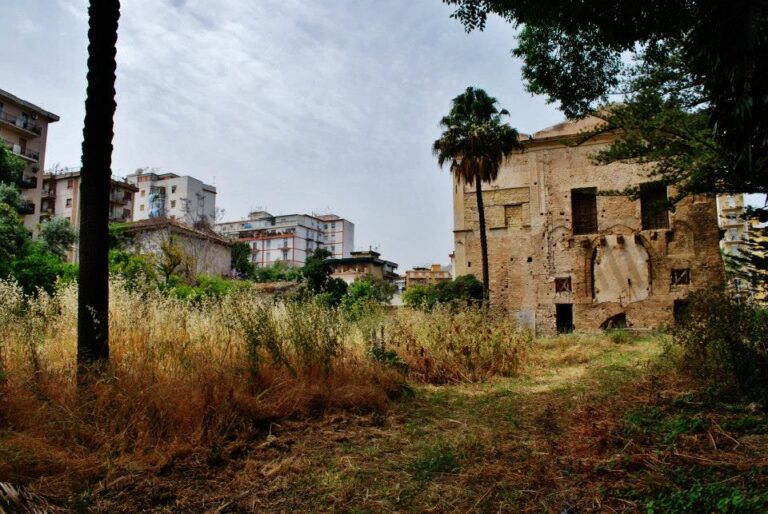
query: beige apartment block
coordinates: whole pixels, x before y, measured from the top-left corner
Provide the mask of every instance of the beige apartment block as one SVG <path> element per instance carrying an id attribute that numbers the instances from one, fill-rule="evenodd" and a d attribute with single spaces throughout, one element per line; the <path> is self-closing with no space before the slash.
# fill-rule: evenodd
<path id="1" fill-rule="evenodd" d="M 168 218 L 194 227 L 211 226 L 215 223 L 216 211 L 216 188 L 190 176 L 181 176 L 174 173 L 159 173 L 139 171 L 126 177 L 126 181 L 139 189 L 138 194 L 134 196 L 133 215 L 134 222 L 154 218 Z"/>
<path id="2" fill-rule="evenodd" d="M 396 271 L 398 264 L 380 258 L 380 253 L 372 250 L 362 251 L 351 252 L 348 257 L 331 259 L 328 261 L 333 270 L 332 277 L 344 280 L 347 284 L 351 284 L 359 279 L 367 276 L 382 279 L 388 282 L 393 283 L 401 278 Z"/>
<path id="3" fill-rule="evenodd" d="M 58 116 L 0 89 L 0 139 L 11 151 L 15 155 L 22 159 L 26 164 L 21 183 L 22 195 L 27 201 L 26 205 L 20 210 L 26 227 L 35 230 L 40 220 L 42 177 L 48 130 L 48 125 L 59 120 Z"/>
<path id="4" fill-rule="evenodd" d="M 41 221 L 54 217 L 67 219 L 76 230 L 79 225 L 80 201 L 80 168 L 65 168 L 45 173 L 41 193 Z M 113 179 L 110 190 L 109 221 L 113 223 L 132 221 L 133 198 L 139 189 L 125 181 Z M 68 260 L 77 262 L 77 247 L 75 246 L 70 253 Z"/>
<path id="5" fill-rule="evenodd" d="M 494 308 L 506 310 L 521 323 L 543 333 L 574 330 L 585 331 L 614 327 L 652 328 L 671 324 L 692 290 L 723 282 L 724 271 L 719 249 L 718 216 L 714 198 L 688 197 L 677 204 L 673 213 L 660 208 L 673 192 L 657 182 L 640 165 L 617 163 L 603 166 L 594 164 L 589 157 L 612 141 L 612 135 L 606 134 L 577 146 L 572 144 L 578 133 L 599 123 L 593 118 L 562 123 L 526 138 L 523 149 L 505 162 L 496 181 L 483 187 L 487 223 L 491 301 Z M 482 278 L 478 217 L 474 187 L 454 182 L 455 276 L 470 274 Z M 639 200 L 616 193 L 640 185 Z"/>
<path id="6" fill-rule="evenodd" d="M 451 270 L 446 268 L 439 264 L 432 264 L 430 268 L 422 267 L 416 267 L 405 272 L 405 286 L 406 290 L 411 287 L 417 285 L 435 285 L 441 282 L 449 281 L 453 278 Z"/>

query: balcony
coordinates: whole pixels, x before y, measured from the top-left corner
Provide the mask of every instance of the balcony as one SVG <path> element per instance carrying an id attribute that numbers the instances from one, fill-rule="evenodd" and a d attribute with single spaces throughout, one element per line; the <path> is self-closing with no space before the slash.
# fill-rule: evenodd
<path id="1" fill-rule="evenodd" d="M 18 209 L 19 214 L 23 215 L 27 215 L 34 214 L 35 210 L 35 204 L 32 202 L 28 202 L 25 204 L 21 205 Z"/>
<path id="2" fill-rule="evenodd" d="M 55 199 L 56 195 L 56 191 L 55 187 L 51 188 L 44 186 L 41 192 L 41 198 L 46 199 Z"/>
<path id="3" fill-rule="evenodd" d="M 23 189 L 36 189 L 37 187 L 37 178 L 35 177 L 22 177 L 22 178 L 19 183 L 19 186 Z"/>
<path id="4" fill-rule="evenodd" d="M 11 153 L 31 162 L 39 162 L 39 152 L 34 151 L 27 148 L 23 148 L 18 144 L 13 143 L 10 141 L 4 139 L 0 139 L 0 142 L 4 143 L 6 147 L 10 148 Z"/>
<path id="5" fill-rule="evenodd" d="M 40 136 L 42 132 L 42 126 L 32 120 L 19 116 L 12 115 L 3 111 L 0 111 L 0 123 L 6 126 L 9 126 L 25 134 L 31 135 L 34 137 Z"/>

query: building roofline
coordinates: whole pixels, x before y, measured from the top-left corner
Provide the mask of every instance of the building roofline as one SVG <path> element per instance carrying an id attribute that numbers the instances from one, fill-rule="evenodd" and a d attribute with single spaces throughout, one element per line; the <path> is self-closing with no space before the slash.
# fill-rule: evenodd
<path id="1" fill-rule="evenodd" d="M 170 228 L 187 234 L 197 238 L 210 240 L 226 246 L 232 246 L 234 243 L 213 232 L 206 231 L 190 227 L 176 220 L 164 217 L 151 218 L 125 224 L 125 232 L 130 233 L 143 232 Z"/>
<path id="2" fill-rule="evenodd" d="M 56 173 L 52 172 L 45 172 L 43 176 L 43 181 L 50 180 L 61 180 L 78 177 L 82 174 L 80 169 L 74 169 L 70 168 L 71 171 L 64 171 Z M 133 192 L 138 192 L 139 188 L 127 182 L 126 180 L 113 177 L 111 177 L 111 182 L 120 186 Z"/>
<path id="3" fill-rule="evenodd" d="M 391 261 L 387 261 L 382 259 L 375 258 L 368 256 L 363 257 L 351 257 L 333 258 L 326 260 L 330 264 L 338 264 L 361 263 L 372 263 L 376 264 L 389 265 L 394 268 L 398 268 L 400 266 L 398 264 Z"/>
<path id="4" fill-rule="evenodd" d="M 2 98 L 32 110 L 39 114 L 41 114 L 48 119 L 49 122 L 55 122 L 60 120 L 59 116 L 39 107 L 38 106 L 20 98 L 4 90 L 0 89 L 0 98 Z"/>

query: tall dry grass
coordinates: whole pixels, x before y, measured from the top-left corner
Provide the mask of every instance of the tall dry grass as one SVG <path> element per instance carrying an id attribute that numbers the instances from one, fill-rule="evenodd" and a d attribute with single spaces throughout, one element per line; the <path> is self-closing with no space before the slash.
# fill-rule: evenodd
<path id="1" fill-rule="evenodd" d="M 289 418 L 310 418 L 329 411 L 379 412 L 403 391 L 406 380 L 440 383 L 481 380 L 490 376 L 516 373 L 531 337 L 504 319 L 477 309 L 458 311 L 442 306 L 429 313 L 405 309 L 391 312 L 376 308 L 352 323 L 341 311 L 313 303 L 277 302 L 246 290 L 220 298 L 191 303 L 151 290 L 129 290 L 119 281 L 112 281 L 110 295 L 110 365 L 105 375 L 84 390 L 76 387 L 76 287 L 64 286 L 51 295 L 42 292 L 35 298 L 26 298 L 15 284 L 0 281 L 0 480 L 23 484 L 36 483 L 38 490 L 47 493 L 73 491 L 86 482 L 122 474 L 160 471 L 179 459 L 220 459 L 269 430 L 270 423 Z M 388 359 L 371 350 L 383 331 Z"/>
<path id="2" fill-rule="evenodd" d="M 435 384 L 482 381 L 492 376 L 510 376 L 517 373 L 532 341 L 532 333 L 512 323 L 506 315 L 476 307 L 461 309 L 442 304 L 427 312 L 418 310 L 400 309 L 384 320 L 384 343 L 398 354 L 411 370 L 412 377 L 420 381 Z"/>
<path id="3" fill-rule="evenodd" d="M 130 292 L 117 282 L 111 284 L 110 317 L 111 363 L 106 375 L 87 389 L 78 391 L 75 378 L 76 336 L 76 288 L 68 286 L 51 295 L 41 294 L 35 299 L 25 298 L 17 286 L 0 281 L 0 481 L 26 483 L 42 476 L 75 483 L 111 469 L 158 469 L 180 455 L 221 450 L 225 445 L 257 435 L 276 419 L 317 415 L 327 410 L 346 409 L 365 411 L 382 409 L 400 390 L 404 378 L 395 370 L 371 359 L 361 338 L 338 312 L 313 305 L 276 304 L 252 294 L 238 294 L 193 305 L 152 291 Z"/>

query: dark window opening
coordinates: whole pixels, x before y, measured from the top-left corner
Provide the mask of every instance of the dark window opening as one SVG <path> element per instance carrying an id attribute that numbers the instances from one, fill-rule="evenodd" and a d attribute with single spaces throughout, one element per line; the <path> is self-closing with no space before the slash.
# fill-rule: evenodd
<path id="1" fill-rule="evenodd" d="M 556 324 L 558 333 L 568 333 L 574 331 L 573 318 L 573 304 L 556 304 Z"/>
<path id="2" fill-rule="evenodd" d="M 609 318 L 602 323 L 600 327 L 603 330 L 619 329 L 623 329 L 627 328 L 627 322 L 625 313 L 619 313 Z"/>
<path id="3" fill-rule="evenodd" d="M 561 278 L 555 278 L 555 293 L 568 293 L 572 292 L 572 286 L 571 277 L 565 277 Z"/>
<path id="4" fill-rule="evenodd" d="M 666 185 L 660 182 L 654 182 L 640 185 L 641 216 L 643 230 L 660 229 L 665 229 L 669 227 L 668 204 L 667 189 Z"/>
<path id="5" fill-rule="evenodd" d="M 571 192 L 573 227 L 573 235 L 596 233 L 598 230 L 596 197 L 597 199 L 597 188 L 583 188 L 581 189 L 573 189 Z"/>
<path id="6" fill-rule="evenodd" d="M 687 316 L 688 312 L 689 303 L 687 299 L 678 299 L 674 300 L 673 307 L 673 314 L 675 323 L 679 324 L 684 322 Z"/>
<path id="7" fill-rule="evenodd" d="M 690 269 L 671 269 L 671 285 L 686 285 L 690 284 Z"/>

